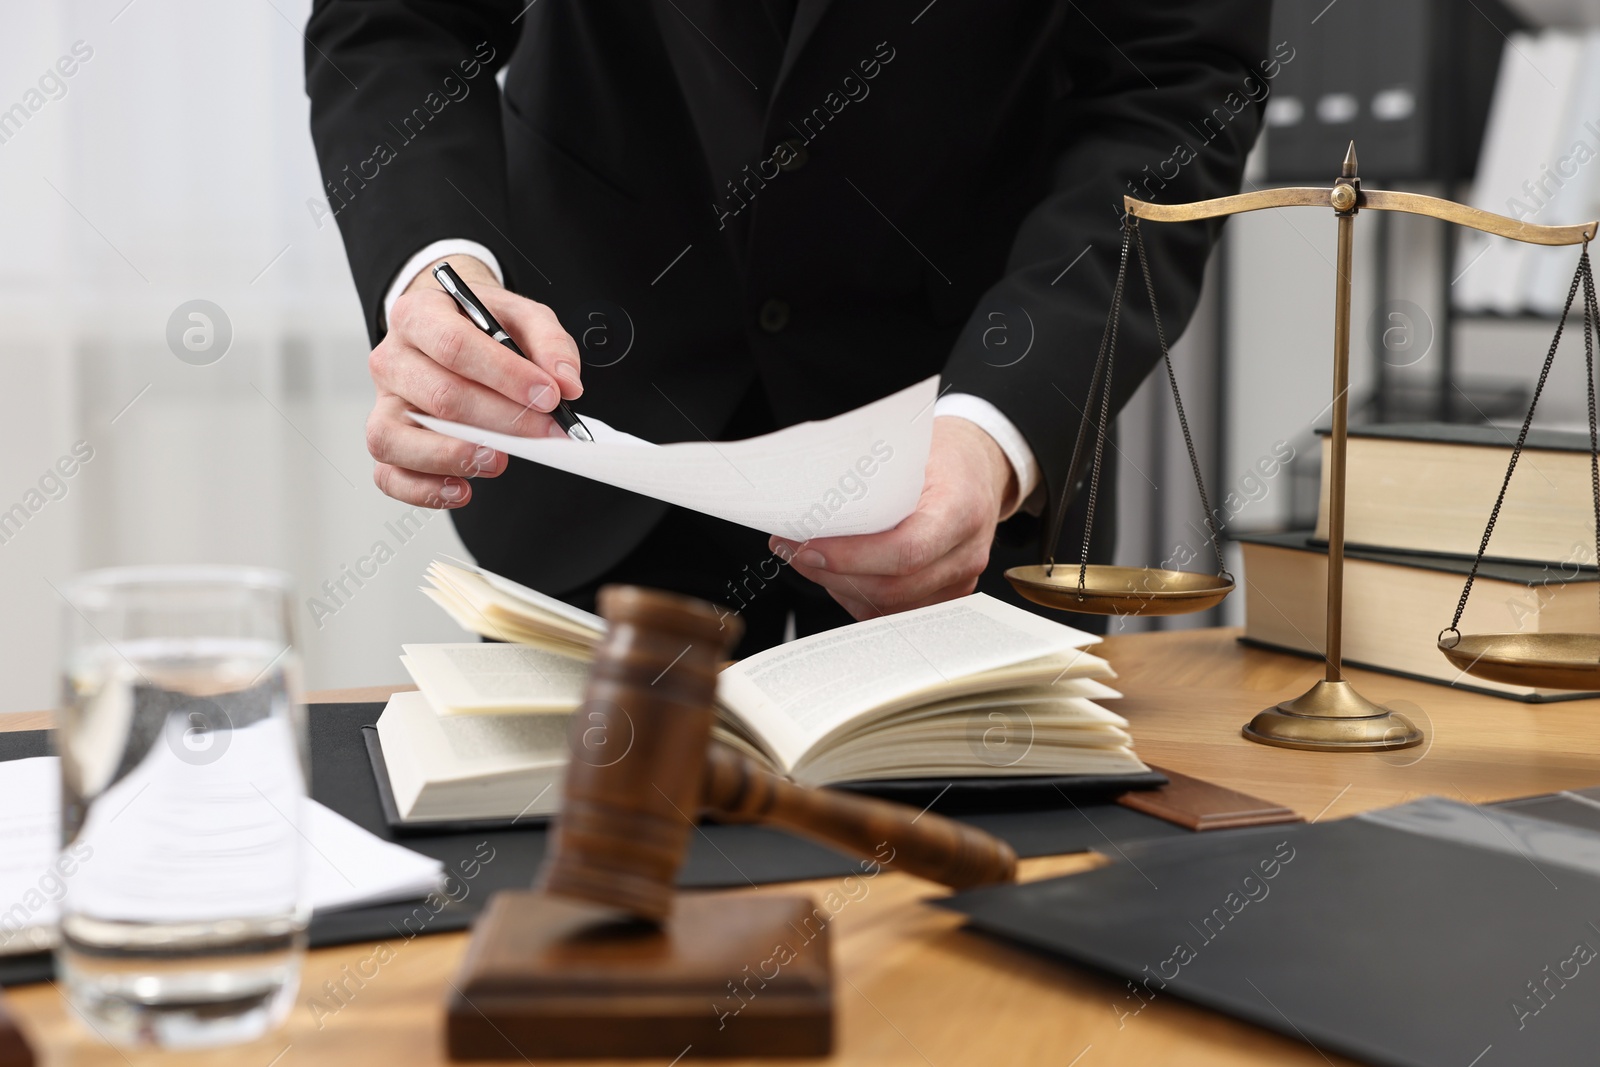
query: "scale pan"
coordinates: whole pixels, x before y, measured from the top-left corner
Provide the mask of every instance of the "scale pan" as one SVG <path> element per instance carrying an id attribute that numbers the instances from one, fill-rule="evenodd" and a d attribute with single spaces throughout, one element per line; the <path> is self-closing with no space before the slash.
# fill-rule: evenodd
<path id="1" fill-rule="evenodd" d="M 1498 682 L 1541 688 L 1575 690 L 1600 690 L 1600 633 L 1495 633 L 1462 635 L 1450 646 L 1442 635 L 1437 646 L 1450 662 L 1469 675 Z"/>
<path id="2" fill-rule="evenodd" d="M 1152 568 L 1088 565 L 1081 600 L 1078 588 L 1079 566 L 1071 564 L 1056 564 L 1052 575 L 1044 565 L 1014 567 L 1005 571 L 1005 577 L 1024 598 L 1046 607 L 1085 614 L 1163 616 L 1203 611 L 1221 602 L 1235 586 L 1231 579 L 1222 576 Z"/>

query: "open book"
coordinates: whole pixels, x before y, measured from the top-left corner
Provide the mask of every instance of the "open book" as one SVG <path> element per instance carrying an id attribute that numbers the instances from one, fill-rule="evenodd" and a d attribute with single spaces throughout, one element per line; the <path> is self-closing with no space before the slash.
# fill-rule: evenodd
<path id="1" fill-rule="evenodd" d="M 771 648 L 725 668 L 719 677 L 717 739 L 808 785 L 903 779 L 1140 773 L 1148 770 L 1131 751 L 1127 722 L 1095 702 L 1119 695 L 1102 680 L 1115 677 L 1106 661 L 1084 650 L 1099 638 L 976 593 L 958 600 L 838 628 Z M 437 563 L 429 572 L 439 599 L 459 622 L 488 636 L 517 635 L 525 644 L 408 645 L 403 660 L 420 691 L 395 695 L 377 723 L 396 807 L 405 821 L 511 818 L 550 813 L 559 802 L 568 720 L 581 702 L 589 651 L 604 634 L 604 621 L 564 605 L 546 612 L 547 598 L 481 571 Z"/>

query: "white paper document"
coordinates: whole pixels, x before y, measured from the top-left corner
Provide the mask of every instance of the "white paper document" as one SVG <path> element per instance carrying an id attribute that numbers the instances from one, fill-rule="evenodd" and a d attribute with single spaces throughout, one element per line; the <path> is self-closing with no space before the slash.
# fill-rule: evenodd
<path id="1" fill-rule="evenodd" d="M 70 893 L 78 910 L 154 923 L 289 912 L 300 897 L 317 912 L 424 897 L 444 885 L 442 863 L 380 838 L 314 800 L 272 788 L 279 768 L 271 767 L 224 798 L 219 780 L 202 783 L 183 779 L 202 777 L 158 741 L 145 761 L 100 798 L 74 844 L 61 850 L 59 760 L 53 756 L 0 762 L 0 807 L 7 813 L 0 847 L 0 955 L 50 947 L 62 899 Z M 279 726 L 269 722 L 235 732 L 243 749 L 252 730 Z M 197 785 L 213 788 L 211 802 L 197 803 Z"/>
<path id="2" fill-rule="evenodd" d="M 312 798 L 302 800 L 307 821 L 306 842 L 309 851 L 306 860 L 307 890 L 314 913 L 422 898 L 445 887 L 444 863 L 380 838 Z"/>
<path id="3" fill-rule="evenodd" d="M 18 759 L 0 763 L 0 809 L 6 816 L 0 823 L 0 955 L 43 950 L 53 943 L 52 927 L 57 918 L 56 903 L 64 892 L 65 878 L 76 869 L 76 857 L 64 856 L 57 867 L 60 840 L 59 799 L 61 789 L 57 756 Z"/>
<path id="4" fill-rule="evenodd" d="M 830 419 L 799 424 L 762 436 L 734 442 L 685 442 L 656 445 L 622 432 L 588 415 L 582 418 L 596 439 L 591 443 L 556 437 L 531 439 L 493 432 L 418 414 L 412 416 L 424 428 L 792 540 L 874 533 L 891 529 L 913 512 L 922 488 L 938 391 L 938 377 L 932 377 L 887 397 Z"/>

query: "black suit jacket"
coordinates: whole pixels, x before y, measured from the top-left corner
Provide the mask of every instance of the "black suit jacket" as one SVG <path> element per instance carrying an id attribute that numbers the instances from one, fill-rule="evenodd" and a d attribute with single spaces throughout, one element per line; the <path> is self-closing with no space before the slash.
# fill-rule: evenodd
<path id="1" fill-rule="evenodd" d="M 551 306 L 585 351 L 583 410 L 655 441 L 716 438 L 749 388 L 760 386 L 779 425 L 841 413 L 937 372 L 947 388 L 988 398 L 1022 430 L 1040 464 L 1051 503 L 1070 490 L 1067 463 L 1111 295 L 1124 193 L 1176 203 L 1236 192 L 1276 61 L 1267 41 L 1269 0 L 789 0 L 462 0 L 316 0 L 305 36 L 315 146 L 374 342 L 382 335 L 381 298 L 402 262 L 433 239 L 468 237 L 494 250 L 514 289 Z M 502 478 L 476 482 L 474 502 L 455 516 L 466 542 L 484 564 L 556 593 L 595 577 L 641 541 L 664 505 L 517 461 Z M 1169 337 L 1179 333 L 1194 307 L 1216 223 L 1145 226 Z M 1112 397 L 1120 408 L 1158 356 L 1137 283 Z M 491 79 L 504 66 L 504 96 Z"/>

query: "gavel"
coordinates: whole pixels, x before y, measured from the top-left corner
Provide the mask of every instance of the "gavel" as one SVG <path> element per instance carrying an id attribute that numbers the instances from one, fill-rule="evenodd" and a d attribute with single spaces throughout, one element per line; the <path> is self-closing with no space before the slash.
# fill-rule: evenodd
<path id="1" fill-rule="evenodd" d="M 719 820 L 774 825 L 833 847 L 957 889 L 1015 880 L 1016 856 L 1007 843 L 965 824 L 903 805 L 835 790 L 804 787 L 771 772 L 749 757 L 712 739 L 717 671 L 743 629 L 739 619 L 693 598 L 630 586 L 606 586 L 597 602 L 610 627 L 596 654 L 583 701 L 573 720 L 565 794 L 538 887 L 547 893 L 608 906 L 657 923 L 671 914 L 675 878 L 701 813 Z"/>
<path id="2" fill-rule="evenodd" d="M 740 621 L 698 600 L 629 586 L 608 586 L 599 592 L 600 613 L 609 621 L 570 733 L 570 759 L 550 847 L 533 889 L 497 892 L 475 925 L 473 939 L 447 1001 L 446 1043 L 452 1059 L 680 1057 L 692 1046 L 696 1056 L 822 1056 L 833 1048 L 834 1009 L 830 923 L 804 894 L 674 894 L 674 882 L 700 816 L 779 826 L 879 863 L 958 888 L 1014 879 L 1017 859 L 1009 846 L 987 834 L 939 816 L 842 791 L 801 787 L 712 738 L 717 671 L 742 628 Z"/>

